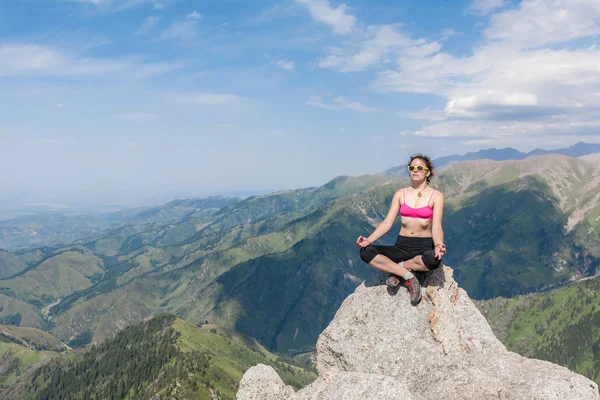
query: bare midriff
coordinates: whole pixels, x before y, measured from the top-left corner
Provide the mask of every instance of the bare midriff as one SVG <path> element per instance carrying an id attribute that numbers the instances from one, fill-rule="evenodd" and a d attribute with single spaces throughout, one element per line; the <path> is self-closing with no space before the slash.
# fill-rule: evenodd
<path id="1" fill-rule="evenodd" d="M 399 234 L 402 236 L 413 237 L 431 237 L 432 235 L 431 229 L 432 221 L 431 219 L 423 219 L 417 218 L 401 217 L 401 222 L 402 226 Z"/>

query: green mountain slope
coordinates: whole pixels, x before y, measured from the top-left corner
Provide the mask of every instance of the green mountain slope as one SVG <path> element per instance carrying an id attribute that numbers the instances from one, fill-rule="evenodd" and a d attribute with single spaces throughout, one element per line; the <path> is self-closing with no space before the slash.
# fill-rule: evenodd
<path id="1" fill-rule="evenodd" d="M 44 318 L 40 309 L 33 305 L 0 293 L 0 324 L 29 327 L 42 328 L 44 324 Z"/>
<path id="2" fill-rule="evenodd" d="M 88 252 L 82 251 L 66 251 L 46 259 L 34 268 L 25 272 L 21 275 L 7 280 L 0 281 L 0 292 L 33 304 L 41 306 L 91 286 L 93 281 L 99 280 L 103 273 L 103 261 L 98 257 Z"/>
<path id="3" fill-rule="evenodd" d="M 10 253 L 2 250 L 0 250 L 0 279 L 4 279 L 14 275 L 18 273 L 27 268 L 27 264 L 16 255 Z"/>
<path id="4" fill-rule="evenodd" d="M 0 388 L 10 384 L 16 380 L 20 376 L 25 374 L 30 367 L 46 359 L 59 356 L 66 348 L 61 342 L 47 333 L 34 328 L 20 328 L 12 326 L 0 326 Z"/>
<path id="5" fill-rule="evenodd" d="M 582 374 L 600 384 L 600 277 L 587 280 L 580 281 L 567 286 L 547 292 L 530 294 L 509 299 L 501 298 L 477 302 L 479 308 L 487 319 L 495 334 L 509 349 L 525 356 L 547 360 L 562 365 Z"/>
<path id="6" fill-rule="evenodd" d="M 160 316 L 143 323 L 131 326 L 118 333 L 115 337 L 98 346 L 92 346 L 85 352 L 55 359 L 38 366 L 8 387 L 0 390 L 0 396 L 4 399 L 93 399 L 97 398 L 132 399 L 187 399 L 210 398 L 214 395 L 222 399 L 234 399 L 238 384 L 244 372 L 257 363 L 265 363 L 273 366 L 287 383 L 301 388 L 316 378 L 315 373 L 280 360 L 250 339 L 230 334 L 218 334 L 214 328 L 210 331 L 189 324 L 172 316 Z"/>
<path id="7" fill-rule="evenodd" d="M 369 179 L 362 177 L 339 179 L 327 189 L 310 189 L 314 212 L 307 216 L 294 219 L 287 215 L 271 218 L 265 215 L 260 204 L 265 203 L 272 207 L 275 200 L 262 196 L 239 203 L 243 214 L 251 217 L 249 222 L 226 229 L 231 222 L 228 218 L 217 219 L 206 228 L 199 229 L 203 233 L 194 241 L 186 240 L 183 245 L 162 247 L 141 244 L 130 249 L 122 245 L 122 252 L 109 259 L 105 258 L 106 272 L 102 280 L 88 289 L 69 295 L 51 309 L 52 321 L 52 332 L 71 345 L 75 342 L 97 341 L 109 336 L 122 327 L 137 321 L 159 310 L 178 313 L 196 322 L 205 321 L 207 313 L 198 312 L 197 293 L 224 272 L 238 264 L 270 254 L 277 254 L 287 250 L 308 236 L 315 235 L 332 214 L 327 202 L 332 197 L 354 190 L 361 190 Z M 276 198 L 284 197 L 282 208 L 288 207 L 290 193 L 274 194 Z M 314 207 L 316 197 L 326 199 L 322 209 Z M 381 183 L 381 177 L 375 177 L 370 184 Z M 147 231 L 143 240 L 151 240 L 151 231 Z M 307 196 L 304 190 L 299 190 L 299 196 Z M 134 233 L 134 237 L 141 238 L 140 233 Z"/>
<path id="8" fill-rule="evenodd" d="M 205 219 L 194 212 L 179 221 L 126 226 L 86 243 L 87 253 L 102 260 L 102 273 L 85 285 L 63 291 L 60 298 L 54 286 L 39 291 L 46 297 L 22 291 L 18 296 L 41 308 L 49 308 L 46 329 L 71 346 L 103 341 L 122 328 L 159 312 L 173 312 L 194 323 L 210 321 L 257 338 L 272 350 L 296 352 L 310 349 L 342 300 L 373 270 L 360 260 L 355 240 L 358 235 L 368 235 L 386 215 L 394 191 L 409 184 L 408 180 L 366 176 L 357 178 L 341 177 L 321 187 L 256 196 L 227 206 Z M 449 252 L 444 261 L 455 268 L 457 279 L 473 298 L 487 298 L 499 295 L 511 296 L 564 284 L 579 277 L 593 274 L 598 266 L 595 216 L 600 214 L 600 172 L 595 163 L 559 156 L 542 156 L 520 161 L 496 162 L 485 160 L 455 164 L 443 170 L 436 181 L 446 196 L 444 227 Z M 15 297 L 14 282 L 15 278 L 0 282 L 6 294 Z M 392 244 L 399 230 L 398 221 L 381 243 Z M 27 273 L 34 273 L 47 260 L 29 269 Z M 74 251 L 72 246 L 55 251 Z"/>

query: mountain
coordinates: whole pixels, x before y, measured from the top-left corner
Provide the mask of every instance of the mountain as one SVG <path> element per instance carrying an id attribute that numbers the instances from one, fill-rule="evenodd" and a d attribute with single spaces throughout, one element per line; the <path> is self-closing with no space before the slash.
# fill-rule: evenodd
<path id="1" fill-rule="evenodd" d="M 526 153 L 521 152 L 512 148 L 506 148 L 498 149 L 494 148 L 482 150 L 475 152 L 469 152 L 463 155 L 453 155 L 437 158 L 432 161 L 436 168 L 449 165 L 456 162 L 486 159 L 497 161 L 516 160 L 521 160 L 530 157 L 551 154 L 558 154 L 570 157 L 579 157 L 591 154 L 600 153 L 600 144 L 579 142 L 574 145 L 567 148 L 548 150 L 536 149 Z M 407 175 L 406 166 L 404 165 L 390 168 L 382 173 L 387 176 L 392 176 Z"/>
<path id="2" fill-rule="evenodd" d="M 216 196 L 203 199 L 190 199 L 178 200 L 156 207 L 135 208 L 111 213 L 70 216 L 58 214 L 44 214 L 21 217 L 0 221 L 0 248 L 7 250 L 36 247 L 51 246 L 58 246 L 85 240 L 111 230 L 128 225 L 138 226 L 153 223 L 167 223 L 180 220 L 193 214 L 207 216 L 223 207 L 236 202 L 241 199 Z"/>
<path id="3" fill-rule="evenodd" d="M 578 281 L 561 288 L 541 293 L 534 293 L 509 299 L 505 298 L 497 298 L 475 303 L 487 319 L 496 335 L 509 349 L 525 356 L 538 358 L 563 365 L 582 374 L 600 384 L 600 277 Z"/>
<path id="4" fill-rule="evenodd" d="M 273 366 L 287 383 L 299 388 L 311 382 L 315 377 L 314 373 L 268 352 L 251 339 L 213 327 L 197 327 L 170 315 L 162 315 L 123 329 L 114 337 L 99 345 L 90 346 L 85 352 L 70 353 L 63 357 L 56 357 L 32 368 L 9 386 L 0 390 L 0 396 L 4 399 L 56 399 L 73 398 L 90 399 L 94 398 L 159 399 L 234 399 L 238 384 L 244 372 L 252 365 L 258 362 Z"/>
<path id="5" fill-rule="evenodd" d="M 320 332 L 325 328 L 344 299 L 373 271 L 359 259 L 355 237 L 369 234 L 386 215 L 393 192 L 409 183 L 405 177 L 366 176 L 357 178 L 341 177 L 324 186 L 251 197 L 227 206 L 207 216 L 193 214 L 167 224 L 152 222 L 142 225 L 128 225 L 91 239 L 87 242 L 53 249 L 17 276 L 0 281 L 0 306 L 10 303 L 14 310 L 5 315 L 21 326 L 42 316 L 43 328 L 72 347 L 105 340 L 127 326 L 163 311 L 175 314 L 193 323 L 212 323 L 253 337 L 270 350 L 295 354 L 312 350 Z M 545 290 L 596 273 L 600 261 L 599 238 L 600 163 L 556 155 L 546 155 L 515 161 L 482 160 L 456 163 L 443 170 L 435 180 L 446 197 L 444 224 L 448 254 L 444 261 L 456 266 L 455 278 L 476 299 L 510 296 Z M 380 243 L 392 243 L 399 230 L 398 221 Z"/>
<path id="6" fill-rule="evenodd" d="M 282 381 L 275 370 L 265 365 L 254 366 L 244 374 L 237 395 L 237 400 L 270 399 L 307 400 L 312 399 L 345 400 L 385 399 L 402 400 L 418 400 L 457 399 L 466 400 L 495 399 L 544 399 L 599 400 L 598 386 L 590 380 L 563 367 L 544 361 L 525 358 L 506 349 L 498 340 L 467 294 L 452 278 L 452 269 L 445 266 L 431 273 L 424 284 L 424 299 L 417 307 L 411 306 L 408 291 L 404 286 L 391 289 L 384 284 L 388 274 L 377 273 L 358 287 L 343 303 L 331 322 L 319 337 L 317 344 L 317 369 L 320 377 L 310 385 L 297 392 Z"/>

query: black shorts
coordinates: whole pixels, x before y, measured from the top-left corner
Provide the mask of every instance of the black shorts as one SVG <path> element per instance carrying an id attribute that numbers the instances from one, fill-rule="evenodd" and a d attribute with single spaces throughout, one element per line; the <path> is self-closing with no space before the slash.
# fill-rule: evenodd
<path id="1" fill-rule="evenodd" d="M 421 255 L 424 264 L 429 270 L 433 270 L 439 267 L 441 263 L 441 259 L 437 259 L 435 255 L 433 239 L 430 237 L 408 237 L 399 235 L 395 244 L 391 246 L 377 245 L 370 245 L 360 250 L 360 256 L 362 260 L 368 264 L 372 261 L 375 256 L 379 254 L 386 256 L 395 263 L 412 259 L 416 256 Z"/>

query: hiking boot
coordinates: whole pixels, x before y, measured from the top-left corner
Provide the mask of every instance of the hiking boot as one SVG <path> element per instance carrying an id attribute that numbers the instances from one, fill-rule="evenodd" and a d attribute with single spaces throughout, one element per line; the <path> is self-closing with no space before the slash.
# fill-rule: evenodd
<path id="1" fill-rule="evenodd" d="M 400 283 L 400 281 L 398 277 L 394 275 L 391 275 L 386 281 L 386 285 L 391 288 L 393 288 L 397 287 Z"/>
<path id="2" fill-rule="evenodd" d="M 410 293 L 411 303 L 414 306 L 418 305 L 422 298 L 421 290 L 421 286 L 417 278 L 415 277 L 412 278 L 405 281 L 405 284 L 409 290 Z"/>

